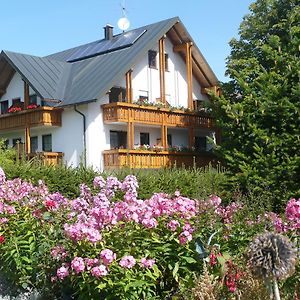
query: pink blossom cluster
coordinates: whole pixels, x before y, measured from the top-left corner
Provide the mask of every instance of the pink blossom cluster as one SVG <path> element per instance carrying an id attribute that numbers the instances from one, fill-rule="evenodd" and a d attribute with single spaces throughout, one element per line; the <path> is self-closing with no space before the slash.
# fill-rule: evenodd
<path id="1" fill-rule="evenodd" d="M 94 277 L 99 278 L 108 275 L 110 265 L 116 261 L 116 254 L 112 250 L 108 249 L 103 249 L 100 253 L 98 258 L 90 258 L 74 257 L 70 263 L 64 262 L 56 271 L 56 276 L 52 277 L 52 282 L 58 279 L 62 280 L 71 274 L 80 274 L 84 272 L 87 272 Z M 126 255 L 122 257 L 118 263 L 119 266 L 125 269 L 131 269 L 137 264 L 137 260 L 131 255 Z M 146 258 L 145 256 L 140 259 L 140 267 L 151 269 L 155 263 L 155 259 Z M 52 249 L 51 254 L 53 258 L 57 258 L 60 252 L 65 250 L 60 246 L 58 246 Z"/>
<path id="2" fill-rule="evenodd" d="M 120 266 L 127 269 L 130 269 L 134 267 L 136 263 L 136 261 L 134 257 L 130 255 L 128 255 L 123 257 L 122 257 L 119 263 Z"/>
<path id="3" fill-rule="evenodd" d="M 295 198 L 293 198 L 288 201 L 285 212 L 286 219 L 291 223 L 290 226 L 294 229 L 299 229 L 300 227 L 300 197 L 297 201 Z"/>
<path id="4" fill-rule="evenodd" d="M 193 217 L 197 214 L 197 201 L 181 196 L 178 191 L 173 197 L 163 193 L 156 193 L 151 198 L 144 200 L 137 199 L 137 194 L 138 184 L 135 176 L 129 174 L 122 182 L 111 176 L 105 181 L 102 177 L 96 177 L 94 181 L 94 187 L 101 189 L 95 196 L 86 185 L 80 185 L 81 192 L 79 197 L 71 201 L 72 212 L 69 215 L 71 221 L 64 225 L 65 235 L 74 241 L 86 240 L 95 243 L 102 239 L 101 232 L 105 229 L 116 225 L 120 222 L 134 222 L 140 224 L 149 229 L 156 228 L 159 224 L 159 217 L 166 217 L 170 218 L 174 217 L 187 220 Z M 188 229 L 186 233 L 182 233 L 180 241 L 186 243 L 192 239 L 191 233 Z M 124 193 L 123 201 L 112 201 L 117 190 Z M 170 223 L 170 229 L 174 230 L 174 224 Z"/>
<path id="5" fill-rule="evenodd" d="M 148 259 L 144 257 L 142 258 L 141 258 L 140 262 L 140 266 L 144 268 L 152 268 L 155 263 L 155 259 Z"/>
<path id="6" fill-rule="evenodd" d="M 242 207 L 242 205 L 238 203 L 234 202 L 232 202 L 227 206 L 223 207 L 220 205 L 218 205 L 216 209 L 216 213 L 220 216 L 225 224 L 229 224 L 233 222 L 233 218 L 236 212 L 238 212 Z"/>
<path id="7" fill-rule="evenodd" d="M 256 221 L 250 223 L 257 223 L 257 224 L 261 223 L 270 222 L 274 227 L 277 232 L 279 232 L 296 231 L 300 229 L 300 199 L 297 200 L 293 198 L 291 198 L 288 202 L 286 206 L 285 213 L 283 217 L 281 217 L 277 214 L 273 212 L 268 212 L 262 215 L 258 216 Z"/>
<path id="8" fill-rule="evenodd" d="M 69 265 L 69 263 L 63 263 L 62 266 L 57 269 L 56 274 L 56 278 L 62 280 L 74 272 L 74 274 L 79 274 L 84 272 L 88 272 L 93 276 L 97 278 L 99 278 L 107 275 L 109 271 L 108 266 L 101 263 L 101 259 L 96 258 L 92 259 L 90 258 L 74 257 Z"/>
<path id="9" fill-rule="evenodd" d="M 69 200 L 64 197 L 58 192 L 51 194 L 46 186 L 43 181 L 39 180 L 38 185 L 34 185 L 28 182 L 22 180 L 18 178 L 11 180 L 6 180 L 5 174 L 0 167 L 0 214 L 16 214 L 15 204 L 28 207 L 33 209 L 33 213 L 36 217 L 40 217 L 43 210 L 50 210 L 50 211 L 68 207 Z"/>

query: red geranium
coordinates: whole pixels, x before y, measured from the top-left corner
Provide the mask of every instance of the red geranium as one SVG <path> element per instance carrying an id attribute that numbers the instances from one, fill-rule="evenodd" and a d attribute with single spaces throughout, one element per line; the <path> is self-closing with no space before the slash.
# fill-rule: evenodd
<path id="1" fill-rule="evenodd" d="M 4 243 L 5 241 L 5 237 L 2 235 L 0 235 L 0 244 Z"/>

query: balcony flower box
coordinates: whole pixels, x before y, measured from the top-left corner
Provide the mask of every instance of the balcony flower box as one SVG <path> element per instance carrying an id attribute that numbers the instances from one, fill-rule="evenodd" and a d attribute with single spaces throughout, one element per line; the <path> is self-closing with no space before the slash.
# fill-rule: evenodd
<path id="1" fill-rule="evenodd" d="M 17 112 L 22 111 L 22 108 L 17 106 L 13 107 L 11 107 L 8 109 L 8 113 L 13 113 Z"/>
<path id="2" fill-rule="evenodd" d="M 30 103 L 27 107 L 27 109 L 35 109 L 39 106 L 37 104 L 33 103 L 31 105 Z"/>

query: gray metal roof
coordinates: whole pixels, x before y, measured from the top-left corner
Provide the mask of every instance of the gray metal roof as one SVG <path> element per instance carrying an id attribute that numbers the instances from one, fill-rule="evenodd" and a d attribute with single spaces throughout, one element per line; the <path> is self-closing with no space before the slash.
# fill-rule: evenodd
<path id="1" fill-rule="evenodd" d="M 51 99 L 60 99 L 61 95 L 59 91 L 59 87 L 64 75 L 64 71 L 68 64 L 63 62 L 35 56 L 22 54 L 6 51 L 2 51 L 1 56 L 5 58 L 14 68 L 18 73 L 20 73 L 23 79 L 30 84 L 30 85 L 42 98 Z"/>
<path id="2" fill-rule="evenodd" d="M 149 49 L 155 47 L 157 41 L 169 31 L 172 27 L 181 21 L 176 17 L 142 27 L 136 30 L 145 30 L 138 40 L 129 47 L 106 53 L 74 62 L 67 62 L 74 54 L 89 48 L 102 42 L 97 41 L 43 57 L 38 57 L 4 51 L 0 54 L 5 57 L 22 76 L 42 98 L 53 99 L 57 99 L 62 101 L 59 105 L 63 106 L 82 103 L 97 99 L 105 94 L 109 89 L 120 81 L 128 70 L 134 67 L 136 62 L 143 58 Z M 217 84 L 217 79 L 209 67 L 210 76 Z M 201 62 L 208 65 L 205 60 Z"/>

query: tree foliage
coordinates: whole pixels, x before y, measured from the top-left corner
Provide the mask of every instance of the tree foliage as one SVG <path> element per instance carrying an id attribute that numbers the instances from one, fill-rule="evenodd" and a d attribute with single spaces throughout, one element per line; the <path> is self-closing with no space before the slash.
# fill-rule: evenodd
<path id="1" fill-rule="evenodd" d="M 225 160 L 234 180 L 246 191 L 253 185 L 259 191 L 267 191 L 277 209 L 280 208 L 280 202 L 286 200 L 288 196 L 299 196 L 300 188 L 300 120 L 299 116 L 300 104 L 300 86 L 299 82 L 300 72 L 300 0 L 258 0 L 250 6 L 250 13 L 244 17 L 239 29 L 239 38 L 230 40 L 231 53 L 227 60 L 227 74 L 231 80 L 223 85 L 223 96 L 216 98 L 214 104 L 214 108 L 218 123 L 222 130 L 223 141 L 218 150 Z"/>

